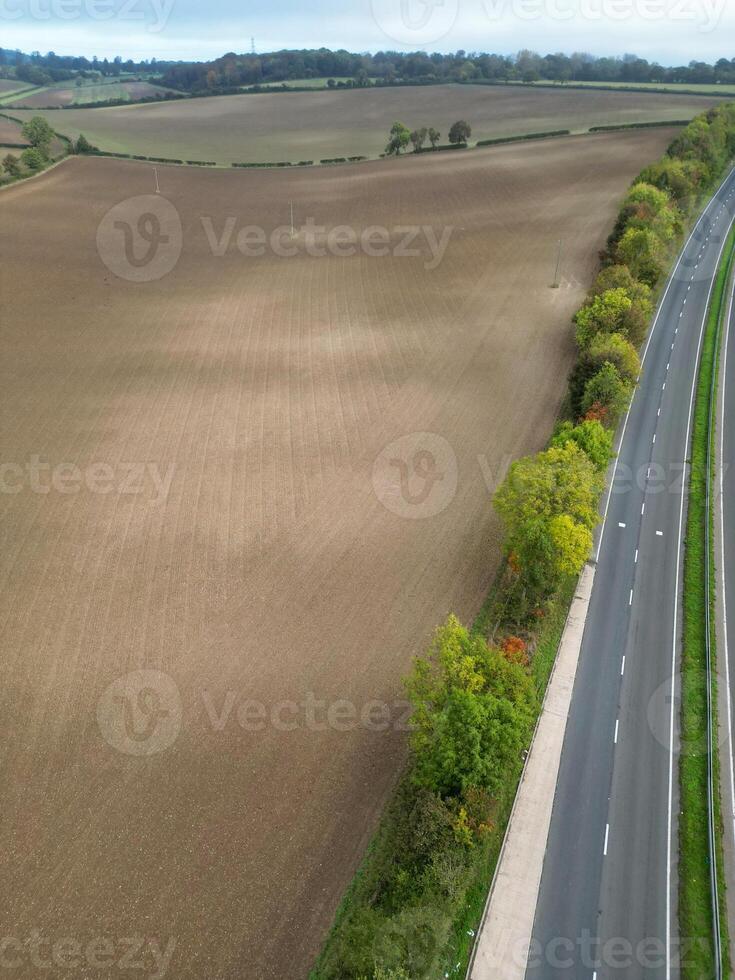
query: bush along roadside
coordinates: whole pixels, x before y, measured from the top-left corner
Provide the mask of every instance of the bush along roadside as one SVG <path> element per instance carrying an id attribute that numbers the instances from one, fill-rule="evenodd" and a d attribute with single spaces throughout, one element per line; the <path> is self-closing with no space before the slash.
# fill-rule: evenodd
<path id="1" fill-rule="evenodd" d="M 725 104 L 695 119 L 674 141 L 663 158 L 642 172 L 630 188 L 601 259 L 601 270 L 574 322 L 579 355 L 571 375 L 565 411 L 545 451 L 514 463 L 493 499 L 506 531 L 506 560 L 471 631 L 452 617 L 437 630 L 427 658 L 417 660 L 406 684 L 413 708 L 408 764 L 364 859 L 338 911 L 335 922 L 311 974 L 311 980 L 401 980 L 461 976 L 465 972 L 515 796 L 522 765 L 553 663 L 578 575 L 588 557 L 617 422 L 628 408 L 640 370 L 638 349 L 645 338 L 665 272 L 680 248 L 685 231 L 735 155 L 735 105 Z"/>
<path id="2" fill-rule="evenodd" d="M 703 338 L 693 422 L 684 570 L 684 621 L 681 688 L 681 748 L 679 760 L 680 794 L 679 847 L 679 915 L 681 936 L 696 938 L 682 970 L 683 980 L 697 980 L 705 976 L 715 976 L 714 945 L 715 902 L 711 889 L 711 843 L 709 837 L 709 761 L 713 767 L 715 850 L 723 976 L 729 976 L 729 948 L 725 896 L 721 803 L 719 788 L 719 758 L 717 738 L 715 581 L 714 556 L 706 541 L 713 538 L 713 515 L 707 493 L 707 478 L 714 482 L 712 442 L 714 435 L 713 417 L 716 410 L 716 380 L 727 285 L 731 277 L 735 255 L 735 231 L 731 229 L 714 287 Z M 714 740 L 708 744 L 708 683 L 710 694 Z M 707 630 L 709 626 L 712 678 L 708 680 Z"/>

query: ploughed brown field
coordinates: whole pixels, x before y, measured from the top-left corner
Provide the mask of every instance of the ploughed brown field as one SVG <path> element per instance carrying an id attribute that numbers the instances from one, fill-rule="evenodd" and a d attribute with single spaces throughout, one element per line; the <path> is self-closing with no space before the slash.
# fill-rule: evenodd
<path id="1" fill-rule="evenodd" d="M 23 136 L 21 125 L 0 115 L 0 145 L 4 146 L 9 145 L 21 145 L 26 146 L 30 145 L 27 139 Z"/>
<path id="2" fill-rule="evenodd" d="M 457 84 L 448 85 L 227 96 L 125 106 L 45 112 L 50 125 L 75 140 L 81 132 L 96 146 L 107 151 L 219 163 L 297 161 L 360 155 L 376 158 L 384 150 L 392 123 L 399 119 L 411 128 L 433 125 L 447 142 L 450 125 L 461 118 L 470 121 L 473 141 L 563 129 L 583 132 L 593 126 L 667 120 L 678 121 L 690 119 L 722 100 L 716 96 L 703 97 L 674 94 L 648 94 L 594 90 L 550 89 Z M 18 117 L 29 118 L 30 110 L 12 110 Z"/>
<path id="3" fill-rule="evenodd" d="M 74 157 L 41 178 L 0 192 L 4 312 L 0 366 L 2 657 L 0 724 L 4 756 L 0 936 L 18 939 L 16 977 L 37 977 L 32 948 L 47 962 L 65 936 L 84 951 L 73 976 L 115 976 L 129 937 L 138 937 L 146 977 L 156 973 L 155 943 L 170 953 L 167 976 L 179 978 L 304 978 L 405 758 L 401 677 L 450 609 L 469 622 L 478 610 L 499 561 L 499 529 L 489 501 L 493 480 L 511 458 L 541 448 L 551 430 L 573 356 L 569 318 L 586 290 L 620 198 L 635 172 L 662 153 L 673 132 L 647 130 L 319 171 L 242 173 L 159 167 L 161 196 L 140 211 L 172 205 L 180 215 L 183 245 L 176 267 L 152 282 L 134 282 L 116 275 L 142 276 L 149 242 L 176 245 L 176 221 L 142 220 L 144 238 L 126 254 L 119 244 L 137 225 L 133 204 L 104 219 L 117 202 L 154 192 L 151 166 Z M 383 227 L 390 233 L 389 255 L 306 255 L 308 218 L 325 229 Z M 287 226 L 294 201 L 295 235 L 278 233 L 290 255 L 243 256 L 234 243 L 243 226 Z M 425 229 L 407 244 L 405 228 L 415 226 L 451 234 L 441 261 L 433 262 Z M 563 239 L 562 288 L 551 290 L 558 239 Z"/>

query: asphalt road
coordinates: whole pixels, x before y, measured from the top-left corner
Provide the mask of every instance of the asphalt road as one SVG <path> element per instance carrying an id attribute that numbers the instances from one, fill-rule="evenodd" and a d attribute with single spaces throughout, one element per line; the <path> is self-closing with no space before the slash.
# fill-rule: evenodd
<path id="1" fill-rule="evenodd" d="M 681 949 L 677 925 L 677 791 L 676 736 L 678 709 L 676 683 L 681 627 L 682 542 L 686 512 L 684 492 L 694 386 L 706 310 L 718 262 L 735 209 L 735 176 L 731 174 L 713 199 L 685 247 L 665 293 L 645 351 L 642 378 L 623 431 L 604 522 L 599 532 L 596 575 L 567 729 L 537 907 L 527 977 L 531 980 L 555 978 L 676 978 Z"/>

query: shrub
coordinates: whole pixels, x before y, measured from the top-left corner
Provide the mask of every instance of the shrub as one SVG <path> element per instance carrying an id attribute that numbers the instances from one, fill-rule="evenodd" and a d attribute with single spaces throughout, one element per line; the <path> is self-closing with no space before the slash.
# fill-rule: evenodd
<path id="1" fill-rule="evenodd" d="M 661 240 L 651 228 L 629 227 L 625 232 L 618 243 L 616 250 L 616 256 L 621 263 L 627 265 L 636 278 L 652 287 L 656 285 L 663 273 L 664 250 Z"/>
<path id="2" fill-rule="evenodd" d="M 612 363 L 624 381 L 633 383 L 637 381 L 641 368 L 640 359 L 636 350 L 630 342 L 621 334 L 614 333 L 612 334 L 598 334 L 592 341 L 586 355 L 596 370 L 606 362 Z"/>
<path id="3" fill-rule="evenodd" d="M 78 154 L 87 154 L 95 152 L 96 148 L 92 146 L 83 134 L 80 134 L 73 146 L 73 151 Z"/>
<path id="4" fill-rule="evenodd" d="M 624 327 L 625 318 L 632 308 L 633 303 L 626 290 L 622 288 L 613 288 L 595 296 L 591 302 L 578 311 L 575 318 L 577 327 L 576 336 L 579 347 L 584 350 L 588 348 L 594 337 L 600 332 L 607 333 L 620 332 Z"/>
<path id="5" fill-rule="evenodd" d="M 592 530 L 598 521 L 596 500 L 603 486 L 601 473 L 584 451 L 571 439 L 561 445 L 552 445 L 547 451 L 514 462 L 494 498 L 494 504 L 505 525 L 507 551 L 512 554 L 521 587 L 526 595 L 541 597 L 551 594 L 557 589 L 568 568 L 580 560 L 580 542 L 587 541 L 588 551 L 592 543 Z M 560 517 L 569 517 L 571 522 L 559 521 Z M 571 532 L 567 540 L 564 535 L 565 530 Z"/>
<path id="6" fill-rule="evenodd" d="M 415 728 L 410 739 L 414 755 L 414 780 L 418 785 L 444 796 L 457 796 L 474 787 L 496 794 L 510 775 L 520 769 L 522 751 L 530 738 L 536 711 L 536 694 L 531 678 L 523 668 L 488 646 L 481 636 L 471 634 L 451 615 L 446 623 L 437 630 L 427 659 L 417 659 L 406 686 L 414 709 L 412 719 Z"/>
<path id="7" fill-rule="evenodd" d="M 2 163 L 3 171 L 11 177 L 16 177 L 20 175 L 21 171 L 21 167 L 19 159 L 14 154 L 8 153 L 3 159 Z"/>
<path id="8" fill-rule="evenodd" d="M 614 426 L 628 407 L 634 386 L 622 379 L 616 367 L 611 362 L 605 362 L 586 384 L 582 401 L 582 411 L 584 415 L 595 407 L 599 412 L 600 407 L 606 409 L 606 421 L 608 425 Z"/>
<path id="9" fill-rule="evenodd" d="M 32 146 L 21 153 L 21 161 L 28 169 L 34 172 L 38 172 L 44 169 L 48 162 L 47 157 L 36 146 Z"/>
<path id="10" fill-rule="evenodd" d="M 570 442 L 575 443 L 588 457 L 598 471 L 605 471 L 613 455 L 612 451 L 613 435 L 599 421 L 587 420 L 575 425 L 567 421 L 558 424 L 551 441 L 551 445 L 559 447 L 563 446 Z"/>

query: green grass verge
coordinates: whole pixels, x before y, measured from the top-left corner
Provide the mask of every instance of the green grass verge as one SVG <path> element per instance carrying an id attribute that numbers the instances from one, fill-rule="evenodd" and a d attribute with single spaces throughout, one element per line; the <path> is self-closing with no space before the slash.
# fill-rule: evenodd
<path id="1" fill-rule="evenodd" d="M 716 409 L 716 386 L 713 382 L 719 361 L 718 327 L 724 310 L 725 288 L 732 269 L 735 244 L 735 231 L 731 231 L 716 279 L 706 325 L 697 384 L 691 448 L 691 469 L 687 518 L 684 576 L 684 627 L 681 680 L 681 720 L 679 854 L 679 924 L 681 936 L 694 941 L 682 967 L 683 980 L 697 980 L 714 975 L 713 915 L 711 894 L 708 825 L 708 751 L 712 751 L 715 774 L 716 845 L 724 976 L 729 976 L 729 954 L 722 845 L 722 821 L 719 788 L 719 758 L 716 745 L 707 745 L 706 617 L 708 601 L 711 610 L 713 660 L 716 664 L 714 592 L 706 596 L 706 531 L 713 533 L 713 514 L 707 512 L 706 484 L 711 413 Z M 713 722 L 716 742 L 716 682 L 713 678 L 712 704 L 715 715 Z M 710 554 L 710 581 L 714 583 L 714 557 Z"/>

